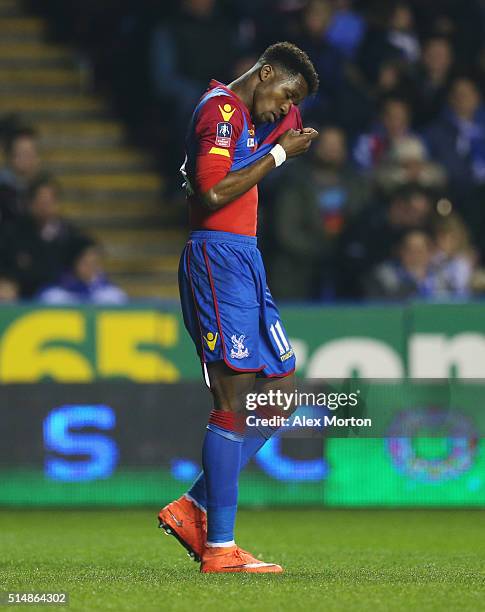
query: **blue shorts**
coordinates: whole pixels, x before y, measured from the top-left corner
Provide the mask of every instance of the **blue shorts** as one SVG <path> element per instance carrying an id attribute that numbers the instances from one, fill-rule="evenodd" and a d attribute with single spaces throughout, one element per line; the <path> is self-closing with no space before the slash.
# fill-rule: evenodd
<path id="1" fill-rule="evenodd" d="M 265 377 L 284 377 L 295 370 L 295 357 L 275 304 L 266 283 L 266 276 L 256 237 L 247 236 L 217 231 L 192 231 L 181 257 L 179 269 L 179 287 L 184 321 L 203 364 L 224 360 L 228 367 L 239 372 L 256 372 Z"/>

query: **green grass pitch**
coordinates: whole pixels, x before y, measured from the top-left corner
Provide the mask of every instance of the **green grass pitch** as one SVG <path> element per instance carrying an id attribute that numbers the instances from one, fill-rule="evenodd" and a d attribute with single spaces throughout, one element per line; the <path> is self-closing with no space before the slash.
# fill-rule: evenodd
<path id="1" fill-rule="evenodd" d="M 199 575 L 197 563 L 191 562 L 177 542 L 156 528 L 155 510 L 26 511 L 0 510 L 0 590 L 40 592 L 67 591 L 70 595 L 69 610 L 199 611 L 228 610 L 265 612 L 276 610 L 359 611 L 477 611 L 485 609 L 485 513 L 480 511 L 451 511 L 283 510 L 241 511 L 238 516 L 237 537 L 240 545 L 266 560 L 281 563 L 287 572 L 282 576 L 242 575 Z M 45 606 L 23 606 L 23 609 L 52 609 Z"/>

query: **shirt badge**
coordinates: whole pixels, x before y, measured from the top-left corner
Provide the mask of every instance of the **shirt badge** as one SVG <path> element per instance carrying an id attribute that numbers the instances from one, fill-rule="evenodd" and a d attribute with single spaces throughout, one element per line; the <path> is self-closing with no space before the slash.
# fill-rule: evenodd
<path id="1" fill-rule="evenodd" d="M 232 117 L 236 109 L 229 104 L 226 103 L 222 108 L 220 104 L 218 107 L 224 121 L 225 122 L 229 122 Z"/>
<path id="2" fill-rule="evenodd" d="M 215 144 L 222 147 L 229 147 L 231 143 L 232 129 L 232 125 L 227 122 L 221 122 L 217 124 L 217 133 L 215 141 Z"/>
<path id="3" fill-rule="evenodd" d="M 238 338 L 235 334 L 231 336 L 231 339 L 233 346 L 230 353 L 231 358 L 236 359 L 241 359 L 245 358 L 249 356 L 249 351 L 244 345 L 244 341 L 246 337 L 245 335 L 240 335 Z"/>

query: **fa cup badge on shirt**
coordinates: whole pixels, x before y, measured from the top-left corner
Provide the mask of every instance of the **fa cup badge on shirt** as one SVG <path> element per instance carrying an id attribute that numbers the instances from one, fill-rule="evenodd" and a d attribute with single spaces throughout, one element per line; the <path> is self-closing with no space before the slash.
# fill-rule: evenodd
<path id="1" fill-rule="evenodd" d="M 217 146 L 225 147 L 229 147 L 231 143 L 232 129 L 232 125 L 227 122 L 219 122 L 217 125 L 217 134 L 215 142 Z"/>

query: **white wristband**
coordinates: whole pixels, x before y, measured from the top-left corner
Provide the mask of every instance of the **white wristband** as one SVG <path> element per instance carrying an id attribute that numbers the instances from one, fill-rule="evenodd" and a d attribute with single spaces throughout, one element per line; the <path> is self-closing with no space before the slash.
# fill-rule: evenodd
<path id="1" fill-rule="evenodd" d="M 287 157 L 285 149 L 279 144 L 276 144 L 269 152 L 273 157 L 275 161 L 275 167 L 279 167 L 281 165 L 285 162 Z"/>

